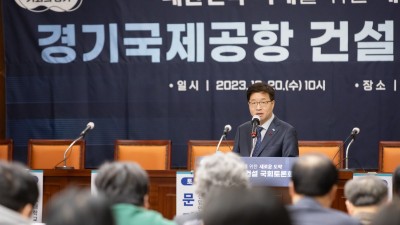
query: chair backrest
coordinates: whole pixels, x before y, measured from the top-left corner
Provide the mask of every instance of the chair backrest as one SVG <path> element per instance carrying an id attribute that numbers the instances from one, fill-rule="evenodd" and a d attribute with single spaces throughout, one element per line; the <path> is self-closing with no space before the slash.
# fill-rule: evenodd
<path id="1" fill-rule="evenodd" d="M 194 170 L 196 165 L 196 158 L 198 157 L 210 155 L 214 154 L 216 152 L 216 148 L 218 144 L 218 140 L 189 140 L 188 143 L 188 151 L 187 156 L 188 154 L 187 163 L 187 169 L 190 170 Z M 222 152 L 229 152 L 233 150 L 234 142 L 233 140 L 226 140 L 221 143 L 219 150 Z"/>
<path id="2" fill-rule="evenodd" d="M 381 172 L 392 173 L 400 163 L 400 141 L 380 141 L 379 144 L 379 172 Z"/>
<path id="3" fill-rule="evenodd" d="M 143 169 L 148 170 L 169 170 L 170 168 L 171 140 L 115 140 L 115 146 L 114 159 L 118 161 L 133 161 L 139 164 Z"/>
<path id="4" fill-rule="evenodd" d="M 12 161 L 13 157 L 13 140 L 11 139 L 2 139 L 4 140 L 0 140 L 0 159 L 3 160 L 8 161 Z"/>
<path id="5" fill-rule="evenodd" d="M 28 142 L 28 164 L 29 168 L 34 169 L 53 169 L 57 166 L 63 166 L 63 161 L 65 151 L 73 141 L 68 139 L 30 139 Z M 74 167 L 74 169 L 84 169 L 85 153 L 85 140 L 78 140 L 72 147 L 67 155 L 66 165 Z"/>
<path id="6" fill-rule="evenodd" d="M 310 153 L 320 153 L 327 156 L 327 157 L 331 159 L 334 165 L 338 168 L 342 168 L 343 150 L 343 141 L 299 141 L 299 156 Z"/>

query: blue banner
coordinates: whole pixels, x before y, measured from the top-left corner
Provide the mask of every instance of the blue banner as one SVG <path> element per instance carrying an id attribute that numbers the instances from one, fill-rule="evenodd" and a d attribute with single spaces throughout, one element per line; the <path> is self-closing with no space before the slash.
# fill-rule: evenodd
<path id="1" fill-rule="evenodd" d="M 250 183 L 254 186 L 259 186 L 282 187 L 288 187 L 291 180 L 292 174 L 292 167 L 298 157 L 242 157 L 247 167 L 247 176 L 249 177 Z"/>
<path id="2" fill-rule="evenodd" d="M 146 1 L 100 0 L 11 0 L 2 1 L 6 64 L 7 137 L 14 139 L 15 147 L 14 159 L 25 162 L 27 155 L 27 143 L 29 138 L 54 139 L 74 139 L 90 120 L 95 123 L 95 128 L 87 136 L 86 168 L 94 168 L 103 162 L 113 158 L 114 140 L 119 139 L 172 139 L 172 167 L 185 167 L 187 157 L 187 141 L 191 139 L 218 140 L 226 123 L 232 125 L 233 130 L 228 137 L 232 139 L 237 126 L 251 119 L 244 90 L 252 83 L 262 80 L 274 86 L 276 90 L 275 115 L 293 125 L 297 130 L 299 140 L 344 140 L 356 125 L 362 130 L 350 150 L 350 167 L 370 169 L 378 167 L 378 141 L 383 140 L 400 140 L 400 87 L 399 40 L 400 6 L 397 0 L 236 0 L 150 0 Z"/>

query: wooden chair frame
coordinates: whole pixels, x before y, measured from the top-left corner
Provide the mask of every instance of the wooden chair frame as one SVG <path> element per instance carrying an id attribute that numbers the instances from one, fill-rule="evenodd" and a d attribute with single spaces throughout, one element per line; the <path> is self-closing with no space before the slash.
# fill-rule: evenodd
<path id="1" fill-rule="evenodd" d="M 114 152 L 114 160 L 120 160 L 119 147 L 124 145 L 129 146 L 166 146 L 166 161 L 165 170 L 169 170 L 171 167 L 171 140 L 117 140 L 115 141 Z"/>
<path id="2" fill-rule="evenodd" d="M 32 153 L 34 144 L 35 145 L 54 146 L 67 146 L 65 149 L 66 151 L 67 147 L 75 140 L 67 139 L 30 139 L 28 142 L 28 164 L 29 168 L 32 168 L 33 161 L 32 158 L 33 153 Z M 85 140 L 79 140 L 73 145 L 75 146 L 79 146 L 81 150 L 79 156 L 79 168 L 73 168 L 76 169 L 84 169 L 85 157 Z M 61 166 L 64 164 L 60 163 L 59 165 L 54 165 L 54 167 L 57 166 Z M 61 162 L 63 160 L 63 156 L 59 161 Z M 70 154 L 71 152 L 74 149 L 70 149 Z M 66 166 L 72 166 L 70 165 L 66 164 L 68 165 Z M 39 169 L 41 168 L 37 168 L 35 169 Z M 59 162 L 54 162 L 57 163 Z"/>
<path id="3" fill-rule="evenodd" d="M 2 160 L 11 161 L 13 160 L 13 140 L 11 139 L 3 139 L 1 140 L 0 141 L 0 145 L 2 146 L 6 146 L 7 148 L 6 150 L 7 158 L 6 158 Z"/>
<path id="4" fill-rule="evenodd" d="M 190 170 L 194 170 L 195 168 L 195 159 L 193 159 L 193 146 L 206 146 L 215 147 L 215 150 L 217 146 L 219 141 L 217 140 L 189 140 L 188 143 L 187 162 L 187 169 Z M 234 146 L 234 141 L 232 140 L 225 140 L 221 142 L 220 149 L 221 150 L 221 147 L 231 146 L 232 148 L 229 150 L 232 151 Z M 215 151 L 212 151 L 214 152 L 210 152 L 210 154 L 214 153 Z M 223 151 L 223 150 L 221 151 L 225 152 L 227 151 Z"/>
<path id="5" fill-rule="evenodd" d="M 380 141 L 379 144 L 379 166 L 378 170 L 379 172 L 383 172 L 392 173 L 396 168 L 396 167 L 400 165 L 400 159 L 399 157 L 398 162 L 395 166 L 394 164 L 388 167 L 392 169 L 384 169 L 385 165 L 384 159 L 385 157 L 384 149 L 387 148 L 399 148 L 400 150 L 400 141 Z M 400 155 L 400 152 L 399 153 Z"/>
<path id="6" fill-rule="evenodd" d="M 344 145 L 343 141 L 330 141 L 332 140 L 326 141 L 304 141 L 300 140 L 302 141 L 298 141 L 299 147 L 299 155 L 300 153 L 300 148 L 303 147 L 322 147 L 320 148 L 329 147 L 339 147 L 339 151 L 335 153 L 335 158 L 338 158 L 338 162 L 335 166 L 339 168 L 343 168 L 344 150 Z M 334 158 L 330 158 L 334 164 Z M 318 152 L 318 151 L 315 153 L 319 153 L 324 154 L 324 152 Z"/>

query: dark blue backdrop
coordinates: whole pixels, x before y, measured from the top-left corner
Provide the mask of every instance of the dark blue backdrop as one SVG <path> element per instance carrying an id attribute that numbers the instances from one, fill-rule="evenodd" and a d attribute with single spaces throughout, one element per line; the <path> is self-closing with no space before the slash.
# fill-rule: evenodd
<path id="1" fill-rule="evenodd" d="M 186 166 L 187 141 L 191 139 L 219 139 L 225 124 L 231 124 L 234 130 L 228 137 L 232 139 L 237 126 L 250 118 L 244 89 L 253 81 L 261 79 L 277 86 L 275 114 L 297 128 L 299 140 L 344 140 L 356 125 L 362 130 L 351 150 L 350 167 L 376 168 L 378 161 L 378 141 L 383 140 L 400 140 L 399 31 L 400 5 L 382 0 L 357 4 L 316 0 L 314 4 L 304 4 L 299 0 L 295 6 L 276 0 L 274 6 L 263 0 L 241 1 L 221 1 L 224 6 L 213 6 L 204 1 L 197 1 L 202 6 L 190 6 L 191 1 L 181 1 L 182 6 L 173 5 L 173 1 L 73 0 L 62 3 L 50 2 L 16 1 L 3 1 L 5 53 L 6 57 L 7 137 L 15 140 L 15 159 L 26 162 L 27 144 L 29 138 L 74 139 L 90 120 L 95 123 L 95 128 L 87 137 L 86 167 L 94 168 L 104 161 L 113 158 L 113 147 L 115 139 L 172 139 L 172 167 Z M 270 52 L 262 57 L 254 56 L 261 44 Z M 334 54 L 321 61 L 317 56 L 320 47 L 323 54 Z M 370 57 L 361 58 L 363 49 L 369 50 Z M 268 20 L 273 26 L 254 26 Z M 179 84 L 186 82 L 186 91 L 179 90 Z M 198 81 L 198 90 L 188 88 Z M 183 53 L 168 57 L 174 50 Z M 182 49 L 174 45 L 175 41 L 184 45 Z M 318 39 L 325 34 L 334 38 Z M 328 31 L 314 28 L 319 24 Z M 313 89 L 314 82 L 323 85 Z M 289 31 L 283 29 L 287 21 Z M 226 51 L 218 56 L 218 50 Z M 182 34 L 178 38 L 172 34 Z"/>

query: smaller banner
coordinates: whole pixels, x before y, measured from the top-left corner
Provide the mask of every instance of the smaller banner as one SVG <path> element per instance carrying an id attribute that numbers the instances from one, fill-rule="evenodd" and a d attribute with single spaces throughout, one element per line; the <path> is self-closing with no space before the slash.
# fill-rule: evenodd
<path id="1" fill-rule="evenodd" d="M 242 157 L 242 160 L 246 163 L 247 167 L 247 174 L 250 179 L 250 183 L 254 186 L 260 186 L 283 187 L 288 187 L 292 175 L 291 170 L 293 164 L 297 159 L 297 157 Z"/>

